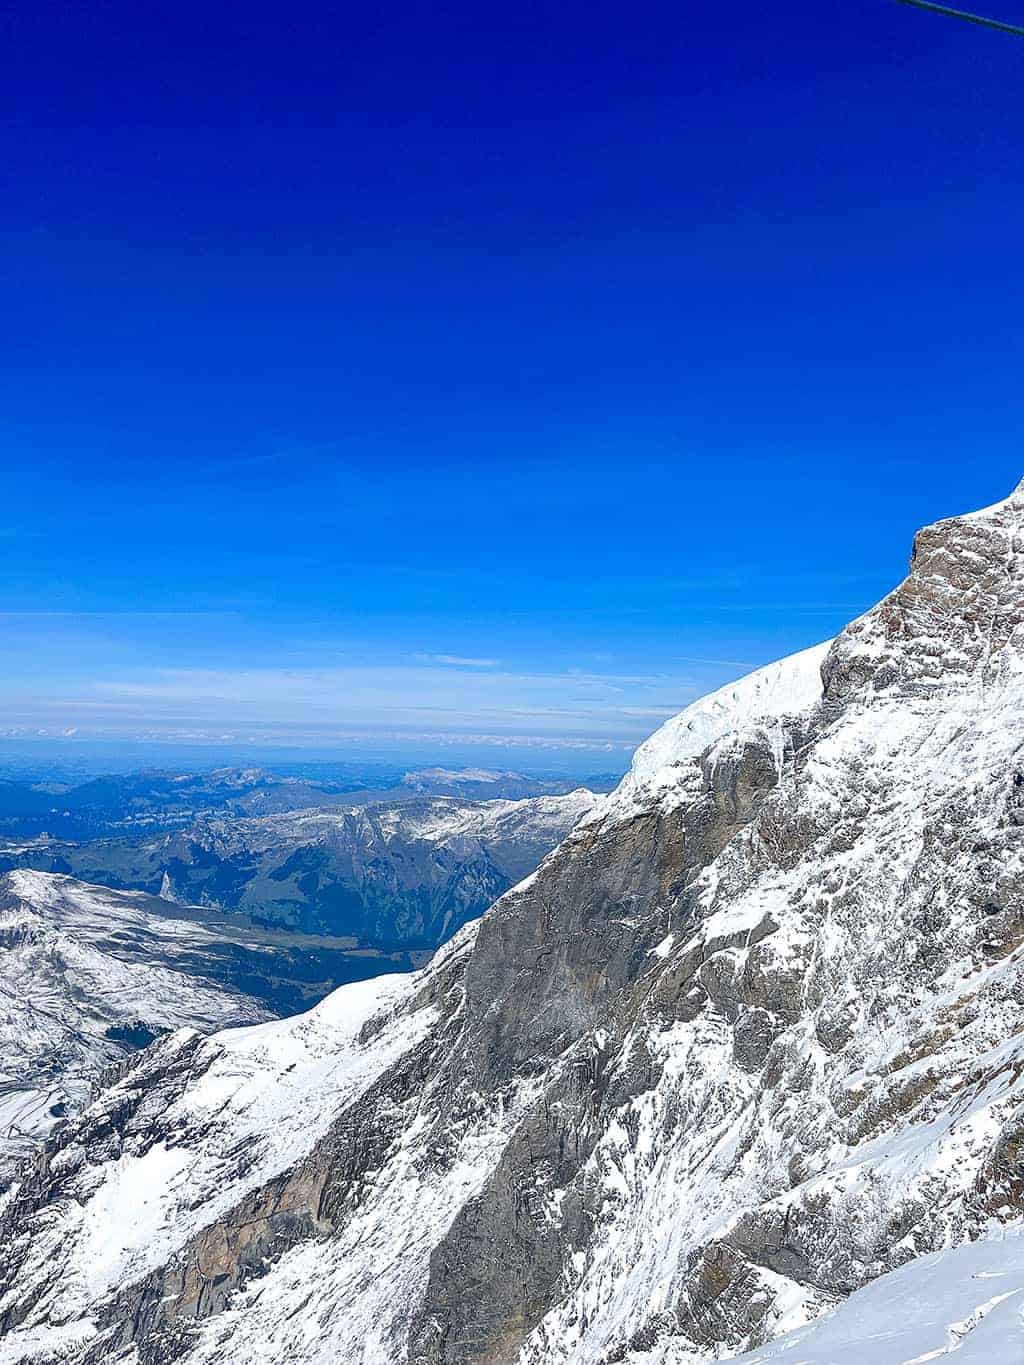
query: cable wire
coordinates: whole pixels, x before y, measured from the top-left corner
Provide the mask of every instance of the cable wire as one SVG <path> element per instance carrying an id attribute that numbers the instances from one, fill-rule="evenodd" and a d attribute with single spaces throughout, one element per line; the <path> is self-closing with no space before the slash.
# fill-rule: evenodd
<path id="1" fill-rule="evenodd" d="M 1024 37 L 1024 26 L 1019 26 L 935 3 L 930 0 L 895 0 L 897 2 L 944 15 L 1018 36 Z"/>

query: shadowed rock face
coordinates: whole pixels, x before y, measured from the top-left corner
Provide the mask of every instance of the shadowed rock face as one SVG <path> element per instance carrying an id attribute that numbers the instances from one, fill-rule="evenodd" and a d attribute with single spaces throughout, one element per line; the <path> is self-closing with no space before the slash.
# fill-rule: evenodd
<path id="1" fill-rule="evenodd" d="M 816 700 L 805 676 L 785 685 L 740 684 L 671 729 L 667 772 L 641 767 L 540 866 L 415 977 L 356 996 L 343 991 L 273 1035 L 178 1036 L 152 1048 L 59 1134 L 2 1216 L 0 1306 L 15 1361 L 109 1361 L 234 1365 L 351 1360 L 443 1365 L 677 1365 L 747 1349 L 817 1314 L 889 1270 L 1022 1214 L 1021 1125 L 1024 1114 L 1024 880 L 1024 563 L 1018 554 L 1021 494 L 999 507 L 922 532 L 907 581 L 832 645 Z M 103 1277 L 89 1271 L 89 1253 L 132 1173 L 153 1167 L 159 1208 Z"/>
<path id="2" fill-rule="evenodd" d="M 651 987 L 651 952 L 668 934 L 692 927 L 691 881 L 752 815 L 778 777 L 769 745 L 750 739 L 732 757 L 702 764 L 699 791 L 689 806 L 636 819 L 623 828 L 590 830 L 551 860 L 527 896 L 502 902 L 482 923 L 466 974 L 466 1012 L 478 1023 L 470 1042 L 474 1073 L 492 1086 L 536 1070 L 544 1077 L 542 1098 L 522 1120 L 479 1198 L 463 1208 L 432 1256 L 426 1299 L 411 1332 L 411 1358 L 429 1362 L 507 1361 L 557 1296 L 566 1257 L 586 1245 L 600 1210 L 601 1193 L 583 1174 L 605 1120 L 652 1083 L 652 1063 L 643 1046 L 629 1048 L 629 1035 Z M 708 998 L 696 981 L 696 958 L 664 990 L 660 1004 L 663 1019 L 694 1012 Z M 549 1188 L 567 1192 L 558 1221 L 545 1218 L 542 1199 Z M 617 1053 L 624 1064 L 608 1066 Z"/>

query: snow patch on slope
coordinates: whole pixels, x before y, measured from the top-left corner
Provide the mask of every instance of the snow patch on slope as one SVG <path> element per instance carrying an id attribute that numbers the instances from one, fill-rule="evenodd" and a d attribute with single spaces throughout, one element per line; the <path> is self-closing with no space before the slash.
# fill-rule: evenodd
<path id="1" fill-rule="evenodd" d="M 140 1028 L 151 1036 L 192 1024 L 205 1030 L 267 1018 L 268 1011 L 250 998 L 196 974 L 186 960 L 218 940 L 214 932 L 194 922 L 157 915 L 147 908 L 152 898 L 130 893 L 112 893 L 59 876 L 19 869 L 0 879 L 0 1084 L 0 1182 L 9 1175 L 14 1163 L 50 1131 L 61 1114 L 83 1102 L 101 1070 L 125 1054 L 119 1033 Z M 135 960 L 128 960 L 129 944 L 138 952 Z"/>
<path id="2" fill-rule="evenodd" d="M 957 1365 L 1019 1365 L 1024 1359 L 1024 1237 L 1019 1227 L 1000 1231 L 980 1240 L 923 1257 L 857 1291 L 831 1313 L 737 1360 L 737 1365 L 918 1365 L 955 1355 Z"/>

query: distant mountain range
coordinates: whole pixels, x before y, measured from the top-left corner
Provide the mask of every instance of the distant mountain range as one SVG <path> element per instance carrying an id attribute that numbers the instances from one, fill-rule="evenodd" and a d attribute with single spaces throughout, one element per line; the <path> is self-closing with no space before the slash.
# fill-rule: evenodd
<path id="1" fill-rule="evenodd" d="M 232 912 L 255 924 L 347 936 L 359 946 L 386 951 L 431 950 L 529 872 L 599 800 L 595 793 L 580 790 L 563 795 L 483 802 L 408 794 L 403 802 L 309 810 L 252 818 L 209 815 L 185 829 L 80 842 L 41 839 L 0 843 L 0 871 L 20 867 L 69 874 L 94 884 L 145 891 L 166 899 Z"/>
<path id="2" fill-rule="evenodd" d="M 479 769 L 457 770 L 434 768 L 395 773 L 381 784 L 381 773 L 328 764 L 326 773 L 316 777 L 283 775 L 257 767 L 224 768 L 201 772 L 148 771 L 100 776 L 78 783 L 0 778 L 0 839 L 29 839 L 41 836 L 79 841 L 115 834 L 183 827 L 208 813 L 244 818 L 298 810 L 398 802 L 428 795 L 449 795 L 464 799 L 512 799 L 568 793 L 580 785 L 578 780 Z M 595 791 L 609 791 L 618 778 L 605 775 L 587 779 L 586 786 Z"/>
<path id="3" fill-rule="evenodd" d="M 521 799 L 535 796 L 567 794 L 581 784 L 568 779 L 528 776 L 513 771 L 473 768 L 456 770 L 434 767 L 406 772 L 401 779 L 401 788 L 420 795 L 448 795 L 467 800 Z M 590 790 L 604 792 L 615 786 L 618 779 L 608 776 L 588 779 L 585 785 Z"/>

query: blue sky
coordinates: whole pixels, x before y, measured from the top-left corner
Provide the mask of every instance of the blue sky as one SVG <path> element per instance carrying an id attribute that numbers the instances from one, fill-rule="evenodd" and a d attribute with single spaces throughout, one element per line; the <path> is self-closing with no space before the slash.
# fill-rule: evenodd
<path id="1" fill-rule="evenodd" d="M 667 713 L 749 667 L 831 635 L 901 578 L 917 525 L 1001 498 L 1022 474 L 1022 43 L 882 1 L 764 4 L 267 6 L 12 4 L 0 18 L 5 90 L 0 442 L 0 737 L 292 744 L 327 752 L 386 746 L 616 765 Z"/>

